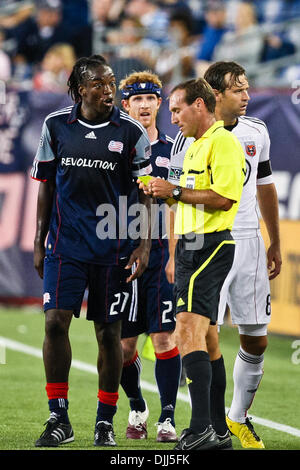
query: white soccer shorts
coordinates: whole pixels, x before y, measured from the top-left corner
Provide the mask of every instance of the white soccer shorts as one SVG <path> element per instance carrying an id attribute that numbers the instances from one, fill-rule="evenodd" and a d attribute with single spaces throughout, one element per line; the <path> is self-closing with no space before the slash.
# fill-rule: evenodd
<path id="1" fill-rule="evenodd" d="M 270 289 L 267 267 L 265 245 L 259 230 L 255 238 L 245 239 L 237 239 L 233 265 L 223 285 L 220 295 L 218 318 L 218 325 L 224 324 L 224 317 L 227 303 L 229 307 L 232 323 L 238 325 L 264 325 L 269 323 L 271 318 Z"/>

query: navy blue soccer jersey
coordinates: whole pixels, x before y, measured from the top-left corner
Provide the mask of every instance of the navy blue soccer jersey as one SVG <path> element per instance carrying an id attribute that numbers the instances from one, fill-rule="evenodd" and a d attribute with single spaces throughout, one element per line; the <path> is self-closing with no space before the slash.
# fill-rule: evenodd
<path id="1" fill-rule="evenodd" d="M 142 125 L 115 107 L 108 121 L 99 124 L 86 121 L 80 116 L 79 103 L 48 115 L 44 123 L 40 143 L 33 164 L 31 175 L 34 179 L 42 181 L 54 180 L 56 185 L 46 249 L 46 254 L 57 254 L 82 261 L 107 265 L 118 265 L 119 259 L 129 255 L 133 248 L 133 242 L 128 237 L 128 226 L 134 216 L 128 217 L 128 208 L 138 202 L 138 189 L 135 178 L 151 173 L 150 150 L 150 142 Z"/>
<path id="2" fill-rule="evenodd" d="M 159 131 L 158 139 L 151 143 L 151 156 L 152 176 L 162 178 L 166 180 L 168 179 L 169 166 L 170 160 L 171 149 L 174 142 L 172 138 L 160 132 Z M 158 199 L 156 203 L 160 205 L 160 209 L 157 213 L 155 218 L 156 222 L 152 227 L 152 248 L 156 248 L 157 244 L 162 242 L 167 244 L 167 234 L 165 224 L 165 218 L 164 211 L 161 209 L 165 207 L 165 201 Z"/>

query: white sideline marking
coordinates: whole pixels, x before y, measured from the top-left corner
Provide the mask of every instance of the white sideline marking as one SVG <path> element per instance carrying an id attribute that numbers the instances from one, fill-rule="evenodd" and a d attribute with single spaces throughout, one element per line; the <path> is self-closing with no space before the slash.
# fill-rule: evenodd
<path id="1" fill-rule="evenodd" d="M 2 345 L 9 349 L 26 354 L 42 359 L 42 352 L 40 349 L 0 336 L 0 341 Z M 274 422 L 270 420 L 258 417 L 251 415 L 253 422 L 297 437 L 300 437 L 300 429 L 294 428 L 290 426 Z M 72 366 L 76 369 L 95 374 L 98 374 L 96 366 L 91 365 L 87 363 L 77 360 L 72 360 Z M 158 393 L 157 386 L 146 381 L 141 380 L 141 387 L 145 390 L 156 393 Z M 177 397 L 180 400 L 185 402 L 190 403 L 189 396 L 179 391 Z"/>

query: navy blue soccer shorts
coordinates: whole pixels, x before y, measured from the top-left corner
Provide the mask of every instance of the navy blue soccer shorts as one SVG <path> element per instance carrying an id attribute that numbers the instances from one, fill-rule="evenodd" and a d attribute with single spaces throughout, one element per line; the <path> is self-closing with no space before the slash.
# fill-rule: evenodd
<path id="1" fill-rule="evenodd" d="M 126 317 L 134 315 L 137 308 L 137 280 L 126 284 L 126 278 L 130 276 L 131 271 L 124 269 L 127 263 L 128 259 L 122 260 L 122 265 L 118 266 L 105 266 L 78 261 L 73 259 L 65 258 L 59 255 L 51 255 L 45 257 L 44 266 L 44 292 L 43 299 L 44 311 L 51 309 L 60 309 L 72 311 L 75 317 L 79 317 L 82 304 L 86 290 L 88 292 L 87 303 L 87 319 L 100 323 L 112 323 Z"/>
<path id="2" fill-rule="evenodd" d="M 138 306 L 137 317 L 134 322 L 124 318 L 122 325 L 122 338 L 135 337 L 142 333 L 153 333 L 165 331 L 171 331 L 175 330 L 176 323 L 173 297 L 173 285 L 169 283 L 166 276 L 165 269 L 169 256 L 167 244 L 153 248 L 150 253 L 148 266 L 144 273 L 138 280 Z"/>

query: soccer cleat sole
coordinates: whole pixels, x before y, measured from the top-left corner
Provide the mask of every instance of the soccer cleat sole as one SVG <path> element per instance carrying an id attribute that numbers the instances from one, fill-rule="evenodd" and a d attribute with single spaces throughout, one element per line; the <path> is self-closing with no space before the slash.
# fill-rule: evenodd
<path id="1" fill-rule="evenodd" d="M 175 445 L 174 450 L 190 451 L 197 450 L 199 451 L 204 450 L 218 450 L 219 440 L 216 433 L 210 424 L 205 432 L 196 434 L 187 429 L 182 432 L 180 439 L 176 446 Z"/>
<path id="2" fill-rule="evenodd" d="M 232 442 L 231 435 L 230 431 L 227 431 L 228 435 L 223 436 L 217 435 L 219 439 L 219 444 L 218 442 L 217 449 L 220 450 L 234 450 L 233 447 Z"/>
<path id="3" fill-rule="evenodd" d="M 35 443 L 35 447 L 58 447 L 61 445 L 69 443 L 74 441 L 74 436 L 72 436 L 62 441 L 58 442 L 39 442 L 39 440 L 38 439 Z"/>

